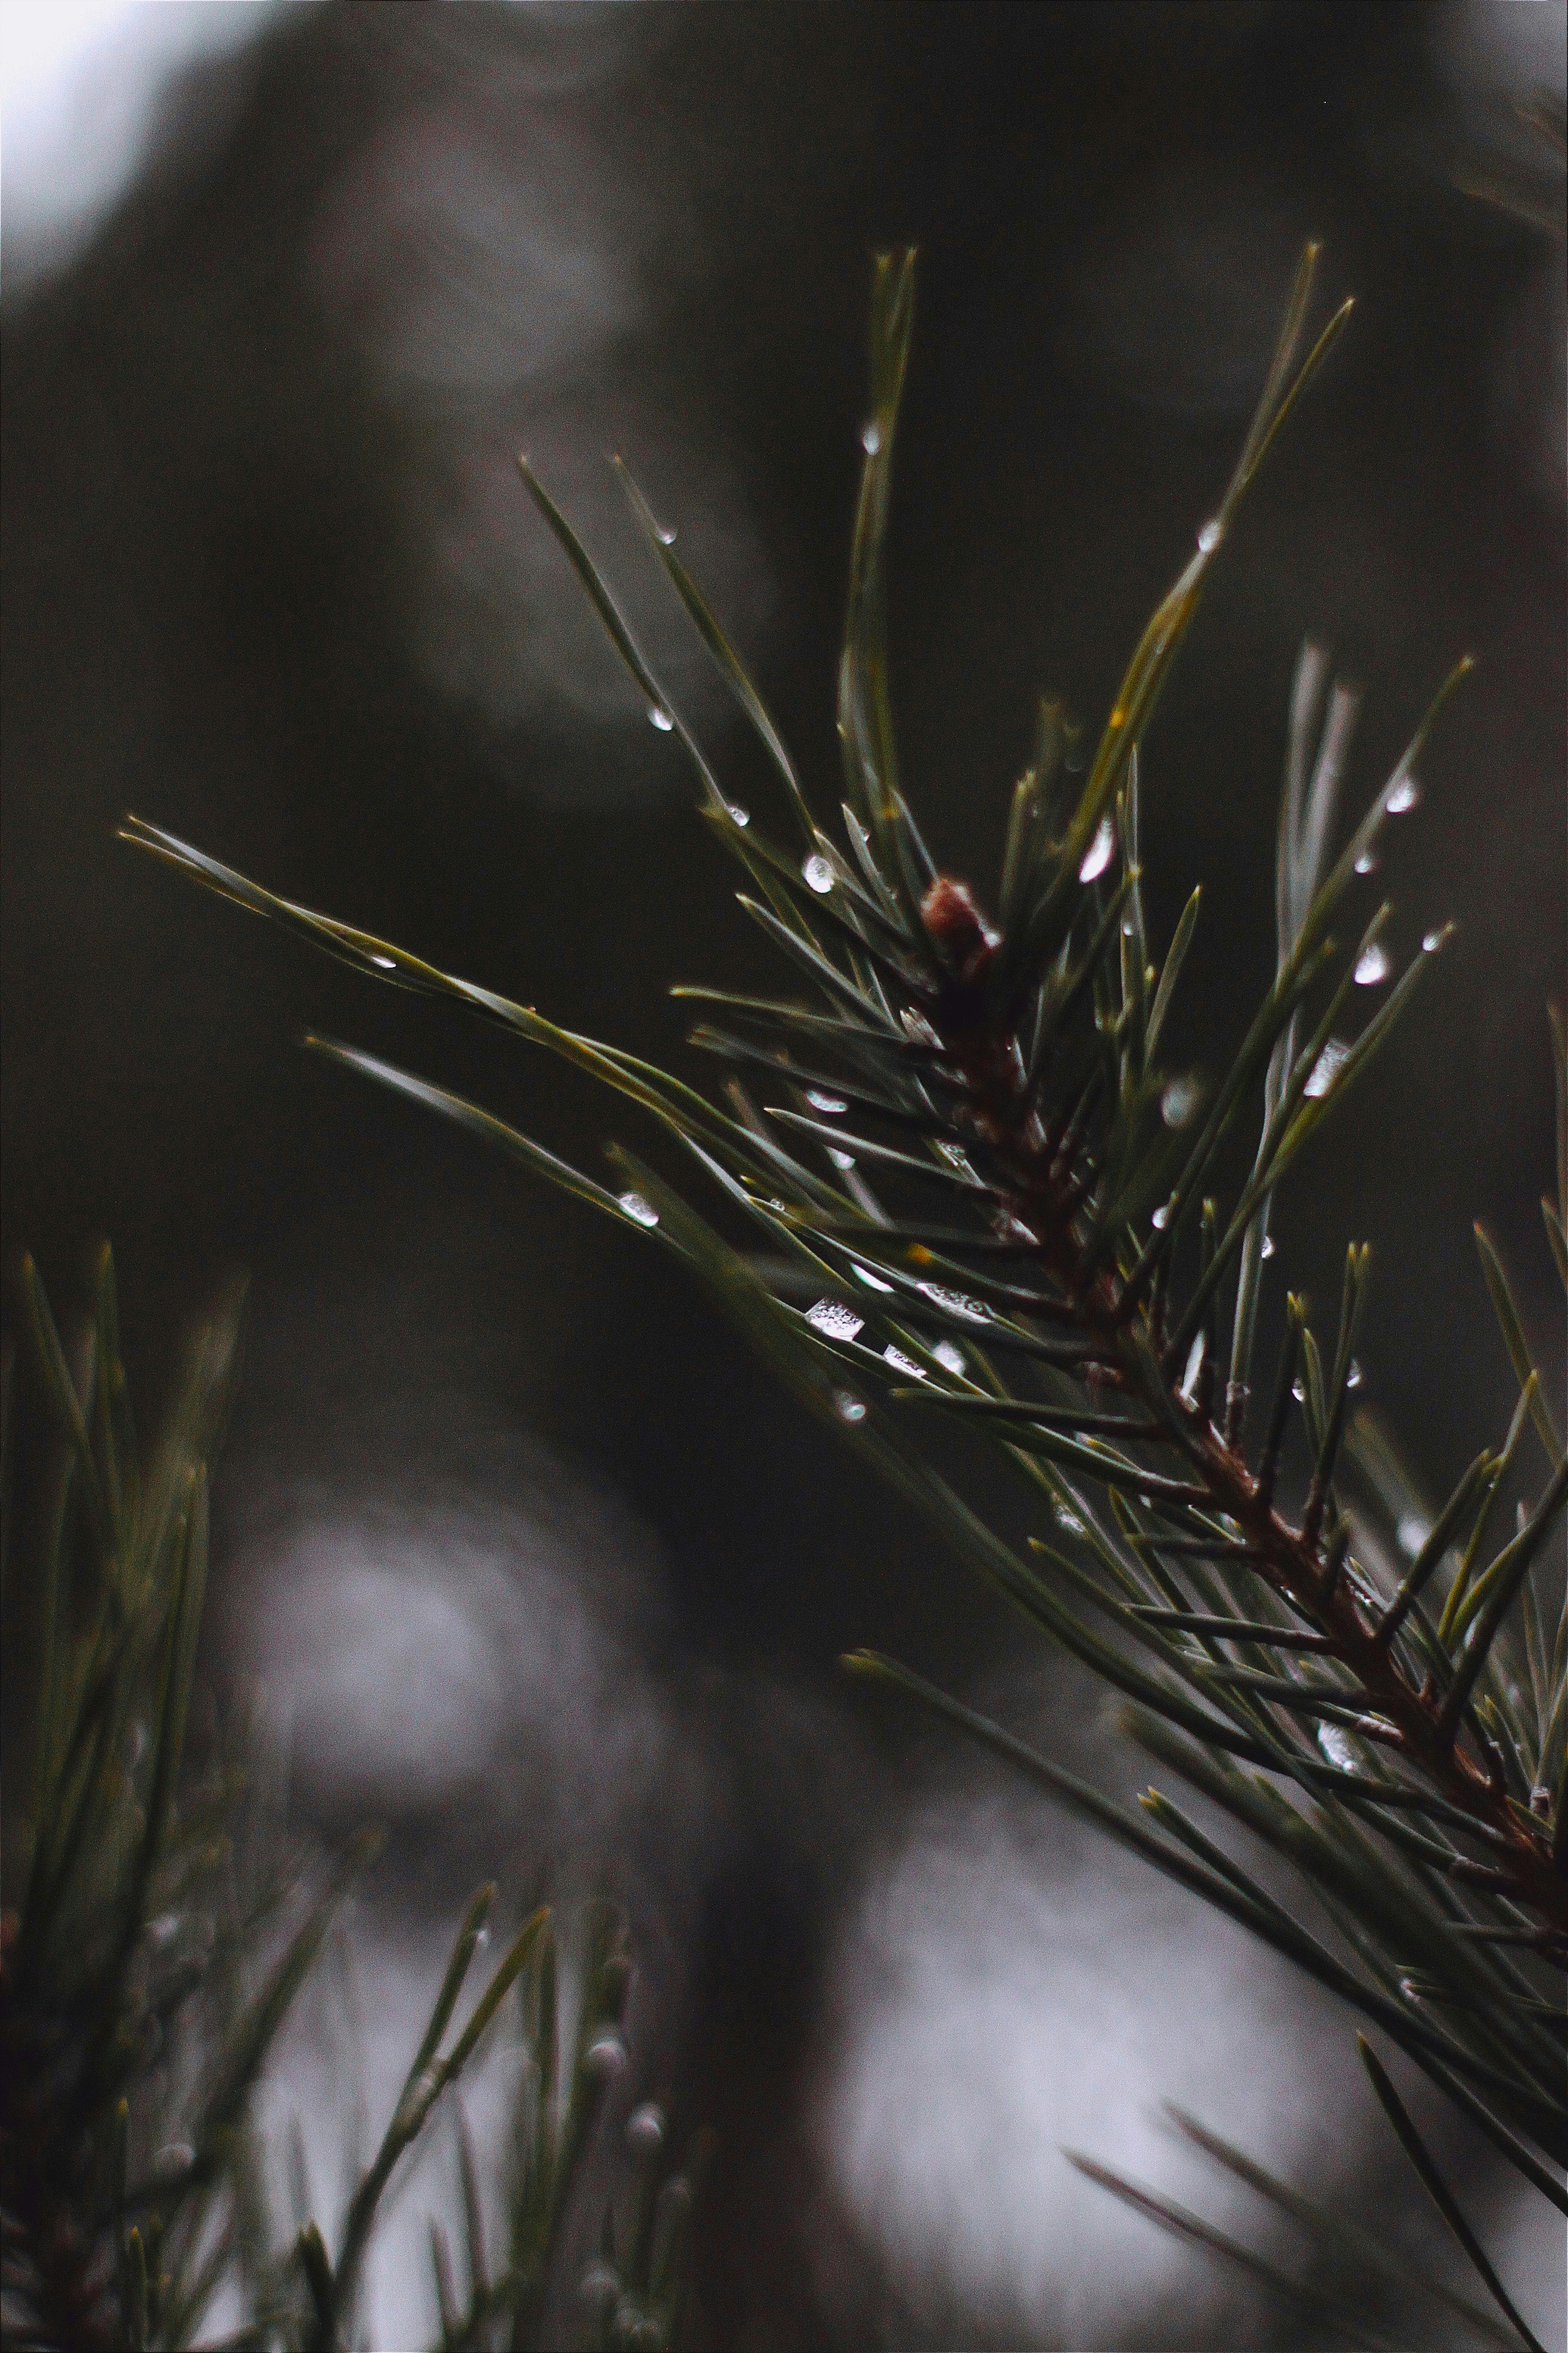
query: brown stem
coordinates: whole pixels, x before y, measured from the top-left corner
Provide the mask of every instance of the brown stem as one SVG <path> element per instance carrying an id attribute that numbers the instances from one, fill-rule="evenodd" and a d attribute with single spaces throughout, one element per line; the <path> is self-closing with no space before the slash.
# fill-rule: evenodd
<path id="1" fill-rule="evenodd" d="M 1015 1215 L 1039 1238 L 1038 1261 L 1099 1356 L 1121 1373 L 1125 1387 L 1164 1419 L 1168 1441 L 1180 1447 L 1205 1503 L 1239 1525 L 1248 1566 L 1297 1613 L 1318 1626 L 1334 1654 L 1357 1678 L 1367 1711 L 1394 1725 L 1404 1759 L 1441 1797 L 1472 1820 L 1505 1878 L 1508 1893 L 1561 1934 L 1568 1933 L 1568 1881 L 1544 1833 L 1521 1817 L 1494 1767 L 1460 1746 L 1440 1717 L 1440 1695 L 1426 1677 L 1419 1692 L 1407 1682 L 1376 1631 L 1366 1628 L 1347 1579 L 1325 1573 L 1315 1528 L 1293 1527 L 1273 1505 L 1271 1485 L 1255 1479 L 1237 1446 L 1212 1425 L 1205 1403 L 1186 1400 L 1159 1369 L 1158 1335 L 1109 1266 L 1090 1270 L 1074 1217 L 1083 1196 L 1012 1081 L 1018 1061 L 1012 1039 L 998 1041 L 974 997 L 955 990 L 932 1016 L 947 1053 L 970 1082 L 970 1119 L 1001 1163 Z"/>

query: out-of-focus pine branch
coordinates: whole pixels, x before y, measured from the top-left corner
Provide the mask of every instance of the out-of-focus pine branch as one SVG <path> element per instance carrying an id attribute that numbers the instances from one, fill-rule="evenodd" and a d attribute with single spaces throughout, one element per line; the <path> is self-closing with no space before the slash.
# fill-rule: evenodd
<path id="1" fill-rule="evenodd" d="M 251 2099 L 292 2001 L 320 1953 L 341 1900 L 380 1841 L 365 1833 L 327 1871 L 296 1851 L 267 1798 L 258 1743 L 191 1736 L 206 1563 L 208 1468 L 233 1383 L 240 1302 L 229 1298 L 196 1333 L 161 1444 L 139 1447 L 120 1347 L 112 1259 L 99 1259 L 94 1312 L 75 1348 L 64 1344 L 34 1264 L 24 1260 L 19 1282 L 20 1367 L 7 1355 L 5 1411 L 5 1837 L 0 1959 L 0 2180 L 5 2344 L 79 2353 L 211 2343 L 203 2321 L 221 2297 L 246 2316 L 235 2344 L 282 2353 L 335 2353 L 356 2338 L 366 2257 L 387 2185 L 417 2154 L 509 2000 L 524 2052 L 512 2141 L 485 2184 L 459 2112 L 463 2293 L 438 2225 L 431 2239 L 443 2347 L 535 2353 L 569 2308 L 605 2346 L 669 2346 L 685 2296 L 690 2177 L 666 2171 L 663 2116 L 647 2104 L 633 2116 L 605 2192 L 598 2115 L 627 2057 L 620 2029 L 631 1964 L 624 1931 L 606 1910 L 594 1915 L 571 2041 L 557 2016 L 555 1938 L 548 1912 L 529 1918 L 458 2024 L 495 1889 L 474 1898 L 384 2138 L 340 2222 L 277 2224 L 268 2152 Z M 583 2305 L 569 2229 L 585 2196 L 603 2199 L 603 2251 Z M 486 2198 L 508 2217 L 494 2268 L 485 2253 Z"/>

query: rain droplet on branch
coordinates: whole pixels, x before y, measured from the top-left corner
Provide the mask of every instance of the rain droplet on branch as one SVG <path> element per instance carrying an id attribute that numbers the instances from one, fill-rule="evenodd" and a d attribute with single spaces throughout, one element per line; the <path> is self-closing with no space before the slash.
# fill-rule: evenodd
<path id="1" fill-rule="evenodd" d="M 1080 864 L 1079 877 L 1080 882 L 1088 883 L 1098 878 L 1110 864 L 1115 847 L 1115 832 L 1111 818 L 1107 815 L 1100 821 L 1095 835 Z"/>

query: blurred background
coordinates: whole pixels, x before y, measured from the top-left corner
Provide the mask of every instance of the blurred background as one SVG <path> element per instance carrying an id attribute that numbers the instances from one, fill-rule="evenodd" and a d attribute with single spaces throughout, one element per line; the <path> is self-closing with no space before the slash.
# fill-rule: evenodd
<path id="1" fill-rule="evenodd" d="M 292 1805 L 328 1836 L 374 1814 L 395 1831 L 356 1925 L 371 2090 L 397 2067 L 458 1897 L 492 1872 L 517 1895 L 614 1886 L 634 1919 L 646 2084 L 721 2137 L 698 2266 L 700 2341 L 755 2353 L 882 2345 L 1279 2342 L 1270 2316 L 1068 2171 L 1068 2142 L 1251 2228 L 1153 2121 L 1167 2095 L 1325 2196 L 1407 2200 L 1340 2018 L 1216 1924 L 956 1753 L 841 1690 L 837 1654 L 868 1642 L 1000 1708 L 1119 1792 L 1141 1778 L 1087 1688 L 1045 1656 L 778 1392 L 676 1272 L 434 1122 L 300 1053 L 306 1026 L 350 1039 L 482 1100 L 584 1166 L 632 1117 L 450 1014 L 364 985 L 115 843 L 129 807 L 288 893 L 692 1075 L 669 981 L 763 976 L 673 742 L 652 731 L 512 469 L 523 447 L 601 557 L 737 798 L 762 807 L 769 784 L 635 538 L 605 461 L 622 449 L 750 659 L 823 807 L 837 801 L 832 679 L 857 461 L 870 251 L 912 238 L 923 259 L 891 544 L 893 680 L 910 795 L 941 859 L 986 889 L 1042 687 L 1094 720 L 1230 470 L 1303 239 L 1321 237 L 1323 307 L 1353 291 L 1358 316 L 1247 503 L 1147 746 L 1146 836 L 1161 923 L 1204 881 L 1184 1045 L 1216 1060 L 1272 963 L 1271 846 L 1290 670 L 1307 632 L 1363 694 L 1349 793 L 1368 797 L 1458 654 L 1477 656 L 1381 873 L 1401 945 L 1450 916 L 1459 936 L 1382 1071 L 1278 1206 L 1279 1280 L 1329 1301 L 1348 1232 L 1375 1245 L 1366 1388 L 1434 1487 L 1506 1419 L 1512 1385 L 1468 1240 L 1479 1214 L 1502 1242 L 1546 1361 L 1563 1362 L 1538 1216 L 1552 1134 L 1543 1001 L 1564 970 L 1563 198 L 1514 110 L 1564 82 L 1558 0 L 1149 5 L 363 5 L 9 4 L 3 37 L 4 1235 L 67 1294 L 96 1235 L 115 1240 L 132 1368 L 155 1395 L 186 1322 L 237 1265 L 251 1277 L 247 1363 L 221 1477 L 213 1672 L 233 1692 L 258 1687 L 290 1748 Z M 1454 2147 L 1522 2303 L 1561 2328 L 1561 2236 L 1518 2215 L 1473 2149 Z M 310 2013 L 294 2040 L 295 2093 L 329 2162 L 333 2082 Z M 383 2264 L 377 2342 L 427 2327 L 419 2280 Z M 1466 192 L 1483 181 L 1531 194 L 1521 210 Z"/>

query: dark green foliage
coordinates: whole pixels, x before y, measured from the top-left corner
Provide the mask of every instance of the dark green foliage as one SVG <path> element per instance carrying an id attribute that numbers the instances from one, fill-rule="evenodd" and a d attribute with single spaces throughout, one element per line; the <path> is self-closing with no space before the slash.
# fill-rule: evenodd
<path id="1" fill-rule="evenodd" d="M 226 1820 L 237 1800 L 230 1761 L 214 1750 L 194 1774 L 184 1769 L 206 1556 L 206 1461 L 222 1419 L 236 1345 L 237 1306 L 226 1307 L 195 1338 L 163 1443 L 148 1456 L 137 1447 L 119 1346 L 112 1264 L 106 1250 L 100 1261 L 94 1318 L 69 1364 L 34 1266 L 24 1261 L 19 1286 L 26 1375 L 6 1400 L 5 1560 L 7 1695 L 3 2117 L 0 2121 L 9 2329 L 14 2340 L 91 2346 L 155 2341 L 171 2314 L 194 2323 L 205 2296 L 196 2253 L 237 2115 L 275 2023 L 324 1926 L 328 1895 L 300 1923 L 261 1995 L 247 2009 L 234 1968 L 237 1947 L 258 1936 L 280 1891 L 269 1874 L 237 1871 Z M 199 1998 L 218 2008 L 227 2027 L 195 2094 L 177 2114 L 152 2096 L 153 2063 Z"/>
<path id="2" fill-rule="evenodd" d="M 719 1224 L 619 1146 L 605 1187 L 479 1109 L 352 1049 L 312 1041 L 353 1068 L 452 1116 L 692 1267 L 793 1389 L 939 1525 L 964 1562 L 1123 1694 L 1133 1737 L 1299 1874 L 1307 1905 L 1292 1907 L 1163 1795 L 1131 1814 L 890 1662 L 862 1653 L 857 1672 L 916 1694 L 1342 1995 L 1447 2094 L 1531 2183 L 1561 2208 L 1568 2137 L 1559 1976 L 1568 1956 L 1563 1774 L 1568 1725 L 1568 1615 L 1549 1638 L 1533 1577 L 1563 1505 L 1564 1461 L 1500 1264 L 1482 1248 L 1522 1394 L 1507 1441 L 1467 1470 L 1442 1510 L 1424 1504 L 1352 1392 L 1370 1254 L 1352 1245 L 1331 1335 L 1290 1298 L 1283 1359 L 1257 1392 L 1258 1307 L 1275 1190 L 1363 1072 L 1444 944 L 1437 927 L 1359 1030 L 1354 984 L 1388 978 L 1384 906 L 1345 940 L 1334 932 L 1382 828 L 1416 801 L 1415 766 L 1459 663 L 1370 807 L 1342 840 L 1336 801 L 1352 709 L 1309 648 L 1292 700 L 1276 878 L 1276 976 L 1213 1092 L 1160 1058 L 1174 984 L 1194 940 L 1195 894 L 1162 960 L 1146 930 L 1140 852 L 1140 745 L 1242 493 L 1349 308 L 1338 311 L 1298 365 L 1313 279 L 1308 252 L 1254 423 L 1221 503 L 1136 649 L 1086 769 L 1062 710 L 1046 702 L 1032 761 L 1015 792 L 994 923 L 964 883 L 936 871 L 899 786 L 889 700 L 881 551 L 912 312 L 912 257 L 879 260 L 872 306 L 871 391 L 837 703 L 847 797 L 839 841 L 813 817 L 778 733 L 698 591 L 632 491 L 650 542 L 779 774 L 789 848 L 735 810 L 647 663 L 587 552 L 525 462 L 522 478 L 655 713 L 692 755 L 710 821 L 750 878 L 740 903 L 806 987 L 798 1000 L 685 989 L 714 1009 L 692 1036 L 729 1073 L 715 1098 L 361 932 L 285 901 L 140 821 L 129 838 L 378 978 L 457 1000 L 605 1081 L 678 1138 L 719 1200 Z M 1038 1502 L 1044 1533 L 1017 1552 L 930 1464 L 921 1423 L 940 1414 L 999 1451 Z M 1492 1513 L 1523 1475 L 1531 1425 L 1547 1472 L 1500 1541 Z M 1559 1261 L 1568 1171 L 1546 1216 Z M 1502 2342 L 1524 2342 L 1505 2298 Z"/>
<path id="3" fill-rule="evenodd" d="M 225 1742 L 197 1719 L 196 1657 L 206 1567 L 206 1481 L 236 1361 L 237 1298 L 195 1335 L 162 1443 L 148 1455 L 137 1446 L 119 1345 L 112 1261 L 103 1250 L 93 1315 L 78 1349 L 67 1351 L 31 1261 L 21 1267 L 22 1379 L 6 1378 L 4 1482 L 6 1673 L 5 1907 L 0 1976 L 0 2177 L 6 2343 L 68 2349 L 175 2347 L 204 2340 L 203 2319 L 221 2294 L 245 2309 L 240 2344 L 322 2353 L 354 2341 L 359 2286 L 383 2196 L 517 1987 L 526 2060 L 500 2193 L 508 2223 L 500 2267 L 488 2269 L 477 2161 L 459 2117 L 466 2295 L 459 2303 L 439 2226 L 431 2226 L 444 2347 L 531 2348 L 582 2341 L 592 2322 L 574 2297 L 574 2240 L 603 2094 L 626 2062 L 619 2031 L 630 1966 L 624 1936 L 611 1915 L 595 1915 L 571 2042 L 557 2017 L 555 1942 L 548 1911 L 529 1918 L 449 2042 L 495 1889 L 476 1894 L 386 2132 L 334 2236 L 303 2216 L 281 2233 L 272 2220 L 267 2157 L 250 2099 L 291 2001 L 319 1955 L 342 1895 L 380 1841 L 368 1833 L 323 1871 L 284 1838 L 256 1743 Z M 620 2172 L 626 2228 L 612 2242 L 624 2272 L 598 2342 L 666 2347 L 679 2316 L 689 2184 L 661 2179 L 645 2122 Z"/>
<path id="4" fill-rule="evenodd" d="M 679 2324 L 684 2284 L 685 2229 L 692 2195 L 686 2177 L 661 2178 L 662 2116 L 648 2105 L 629 2122 L 622 2219 L 613 2197 L 602 2214 L 603 2253 L 580 2282 L 574 2268 L 574 2232 L 600 2112 L 627 2058 L 620 2032 L 632 1962 L 616 1916 L 603 1906 L 591 1916 L 580 1999 L 570 2033 L 559 2010 L 557 1947 L 550 1913 L 540 1910 L 522 1926 L 446 2055 L 441 2053 L 495 1894 L 485 1887 L 474 1897 L 381 2145 L 350 2200 L 334 2265 L 313 2222 L 300 2231 L 297 2257 L 312 2302 L 304 2340 L 309 2353 L 330 2353 L 351 2331 L 363 2259 L 383 2195 L 445 2093 L 457 2083 L 515 1983 L 520 1992 L 525 2059 L 499 2179 L 490 2183 L 504 2219 L 499 2264 L 490 2261 L 485 2180 L 462 2107 L 454 2105 L 463 2233 L 459 2270 L 441 2223 L 429 2221 L 430 2254 L 444 2353 L 539 2353 L 559 2343 L 666 2348 Z"/>

